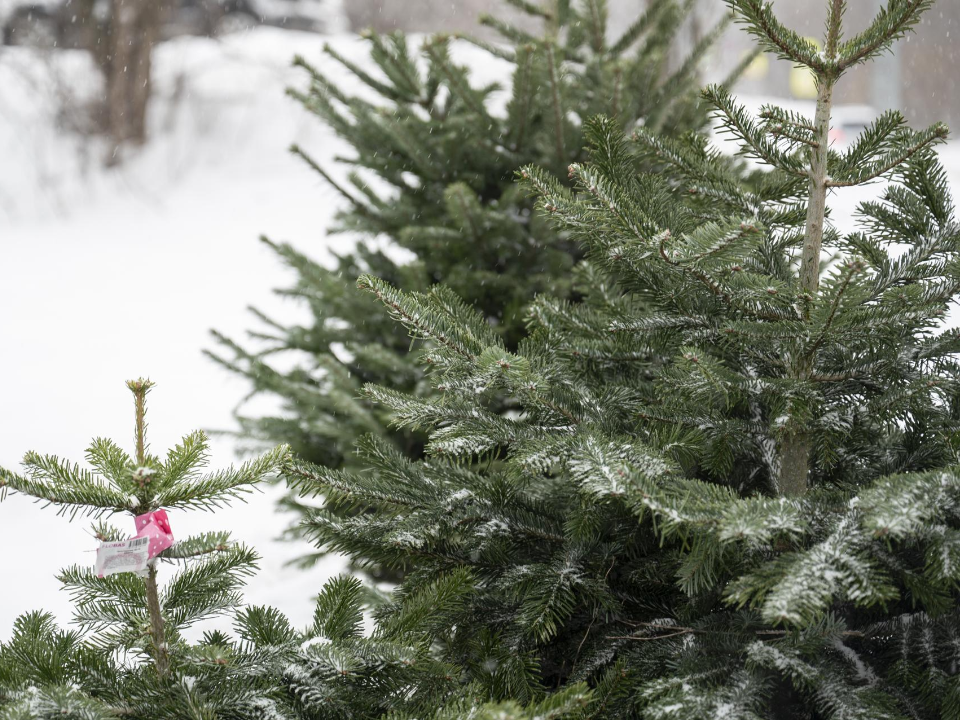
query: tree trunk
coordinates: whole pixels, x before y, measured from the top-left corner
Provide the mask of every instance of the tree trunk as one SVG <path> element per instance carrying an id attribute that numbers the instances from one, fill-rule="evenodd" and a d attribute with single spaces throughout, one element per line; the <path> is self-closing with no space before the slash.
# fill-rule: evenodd
<path id="1" fill-rule="evenodd" d="M 104 67 L 106 86 L 106 130 L 113 147 L 107 162 L 111 164 L 119 161 L 121 147 L 142 144 L 147 138 L 146 115 L 150 95 L 151 55 L 152 48 L 158 37 L 159 23 L 159 7 L 156 0 L 111 0 L 111 8 L 108 57 Z"/>
<path id="2" fill-rule="evenodd" d="M 815 146 L 811 149 L 808 173 L 808 189 L 809 195 L 804 238 L 799 271 L 799 284 L 805 296 L 804 301 L 803 320 L 808 323 L 810 308 L 819 291 L 821 249 L 824 230 L 827 191 L 829 134 L 835 76 L 821 72 L 817 78 L 818 90 L 814 129 Z M 810 433 L 791 420 L 781 442 L 780 455 L 781 465 L 778 490 L 781 495 L 794 496 L 802 495 L 808 489 L 812 450 Z M 825 51 L 827 58 L 835 59 L 837 55 L 843 0 L 832 0 Z M 811 354 L 803 354 L 795 359 L 794 378 L 808 380 L 814 369 L 815 357 Z"/>

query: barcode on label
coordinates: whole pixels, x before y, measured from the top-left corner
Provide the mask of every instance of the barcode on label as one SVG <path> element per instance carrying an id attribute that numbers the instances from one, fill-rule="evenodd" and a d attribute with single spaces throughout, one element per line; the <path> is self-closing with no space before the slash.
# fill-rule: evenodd
<path id="1" fill-rule="evenodd" d="M 98 549 L 95 570 L 98 577 L 103 577 L 120 572 L 133 572 L 140 573 L 146 570 L 149 559 L 149 537 L 143 537 L 112 543 L 105 543 Z"/>

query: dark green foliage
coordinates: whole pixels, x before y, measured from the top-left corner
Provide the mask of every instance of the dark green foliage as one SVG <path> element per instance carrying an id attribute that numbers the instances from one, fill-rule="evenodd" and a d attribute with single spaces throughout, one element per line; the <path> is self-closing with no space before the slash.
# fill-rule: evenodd
<path id="1" fill-rule="evenodd" d="M 495 691 L 489 682 L 472 681 L 458 665 L 438 659 L 432 643 L 456 640 L 456 632 L 442 631 L 460 611 L 462 596 L 472 589 L 474 580 L 461 570 L 430 586 L 423 596 L 407 598 L 405 610 L 380 623 L 372 633 L 361 633 L 366 593 L 355 578 L 332 579 L 321 592 L 317 606 L 317 621 L 303 632 L 292 632 L 275 616 L 264 617 L 254 643 L 279 654 L 281 661 L 276 664 L 276 677 L 287 696 L 292 717 L 326 719 L 383 717 L 391 720 L 485 718 L 492 720 L 520 720 L 576 718 L 591 699 L 583 685 L 573 685 L 556 694 L 514 695 Z M 513 699 L 494 702 L 487 700 L 492 694 Z M 240 619 L 248 627 L 250 613 Z M 471 643 L 464 635 L 458 642 Z"/>
<path id="2" fill-rule="evenodd" d="M 611 40 L 604 0 L 516 2 L 516 6 L 542 22 L 543 32 L 534 36 L 489 16 L 482 21 L 502 35 L 506 44 L 494 46 L 475 41 L 493 60 L 504 59 L 513 67 L 509 100 L 502 111 L 496 85 L 480 85 L 452 56 L 456 37 L 436 36 L 417 44 L 401 35 L 368 35 L 372 68 L 360 67 L 326 48 L 365 92 L 357 93 L 298 59 L 310 78 L 308 89 L 290 93 L 350 145 L 353 156 L 343 161 L 354 170 L 346 184 L 337 183 L 299 147 L 294 149 L 347 199 L 334 230 L 353 231 L 365 238 L 386 238 L 413 256 L 401 263 L 364 242 L 328 270 L 285 244 L 271 244 L 297 275 L 295 286 L 281 292 L 308 303 L 313 319 L 303 326 L 286 326 L 261 316 L 265 329 L 252 334 L 255 348 L 218 335 L 217 360 L 251 380 L 252 390 L 281 400 L 282 410 L 261 418 L 239 413 L 240 435 L 253 444 L 285 442 L 300 456 L 327 467 L 349 466 L 358 437 L 370 433 L 383 437 L 409 457 L 422 456 L 424 436 L 411 428 L 388 429 L 385 414 L 359 396 L 361 387 L 369 382 L 407 393 L 431 394 L 404 332 L 386 318 L 369 312 L 355 290 L 356 278 L 367 272 L 407 291 L 422 291 L 441 282 L 481 313 L 509 348 L 515 348 L 524 333 L 523 308 L 539 293 L 575 299 L 570 271 L 582 254 L 577 245 L 532 211 L 533 201 L 513 182 L 516 169 L 531 162 L 559 172 L 583 157 L 583 121 L 600 112 L 614 117 L 622 132 L 640 124 L 676 135 L 703 125 L 706 113 L 696 94 L 698 65 L 725 23 L 709 33 L 677 69 L 669 68 L 671 45 L 694 3 L 689 0 L 655 0 L 638 20 Z"/>
<path id="3" fill-rule="evenodd" d="M 933 146 L 947 134 L 942 125 L 914 133 L 897 114 L 886 114 L 843 154 L 827 148 L 831 87 L 843 70 L 903 33 L 926 3 L 891 3 L 865 39 L 840 42 L 841 1 L 832 1 L 825 53 L 805 55 L 765 6 L 744 0 L 731 3 L 752 30 L 816 72 L 821 91 L 815 119 L 770 107 L 753 119 L 720 87 L 704 91 L 719 120 L 768 171 L 746 184 L 701 137 L 670 138 L 643 128 L 629 141 L 616 120 L 596 118 L 585 125 L 591 157 L 570 167 L 573 188 L 539 167 L 524 168 L 524 183 L 563 236 L 580 243 L 587 257 L 570 276 L 581 302 L 543 296 L 531 305 L 528 336 L 514 346 L 449 291 L 407 292 L 369 274 L 358 279 L 420 345 L 434 393 L 410 393 L 369 383 L 364 391 L 401 426 L 425 431 L 427 457 L 414 461 L 378 437 L 361 442 L 361 469 L 335 470 L 293 460 L 286 473 L 304 492 L 326 494 L 329 507 L 311 514 L 307 525 L 322 547 L 348 553 L 356 563 L 407 570 L 397 593 L 377 610 L 378 629 L 421 627 L 437 661 L 457 667 L 464 682 L 484 688 L 489 699 L 532 698 L 585 682 L 593 687 L 584 718 L 952 719 L 960 709 L 958 590 L 960 576 L 959 333 L 942 328 L 946 309 L 960 292 L 960 229 Z M 828 189 L 883 177 L 878 200 L 860 205 L 857 231 L 843 236 L 829 223 Z"/>

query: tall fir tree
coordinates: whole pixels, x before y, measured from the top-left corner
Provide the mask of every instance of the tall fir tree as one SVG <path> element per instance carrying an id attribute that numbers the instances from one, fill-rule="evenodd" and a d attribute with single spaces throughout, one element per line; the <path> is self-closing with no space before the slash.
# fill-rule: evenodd
<path id="1" fill-rule="evenodd" d="M 703 92 L 721 126 L 736 137 L 746 155 L 769 168 L 760 184 L 748 187 L 703 137 L 672 138 L 642 128 L 627 142 L 619 121 L 599 117 L 586 125 L 591 158 L 568 168 L 573 190 L 546 171 L 528 166 L 522 177 L 560 233 L 582 243 L 587 259 L 573 274 L 583 302 L 540 297 L 530 312 L 531 334 L 513 349 L 483 315 L 443 286 L 407 293 L 372 275 L 359 280 L 424 347 L 420 355 L 436 395 L 368 384 L 365 395 L 388 410 L 398 425 L 428 433 L 427 458 L 415 462 L 378 436 L 362 442 L 366 470 L 336 470 L 293 461 L 286 472 L 305 492 L 325 495 L 332 508 L 314 511 L 308 524 L 323 547 L 348 553 L 356 562 L 410 569 L 394 598 L 377 612 L 385 626 L 442 606 L 426 639 L 436 660 L 458 664 L 467 681 L 486 685 L 493 697 L 532 697 L 585 682 L 592 686 L 584 718 L 769 718 L 792 720 L 960 717 L 960 456 L 960 331 L 943 328 L 947 308 L 960 294 L 960 230 L 934 146 L 947 136 L 943 124 L 913 132 L 898 112 L 884 113 L 842 153 L 829 147 L 832 92 L 845 71 L 891 48 L 932 4 L 923 0 L 891 0 L 862 33 L 842 34 L 843 0 L 830 0 L 823 51 L 790 29 L 761 0 L 729 0 L 730 6 L 761 47 L 813 72 L 819 93 L 813 119 L 771 105 L 753 118 L 720 87 Z M 831 190 L 886 180 L 878 199 L 858 206 L 856 231 L 843 235 L 828 222 Z M 337 507 L 364 510 L 345 517 Z"/>
<path id="2" fill-rule="evenodd" d="M 391 320 L 370 314 L 354 288 L 358 275 L 369 272 L 412 292 L 443 282 L 481 311 L 511 349 L 523 335 L 523 308 L 538 293 L 575 298 L 569 272 L 581 255 L 578 247 L 532 211 L 532 201 L 513 183 L 514 172 L 524 164 L 537 164 L 558 171 L 583 157 L 582 120 L 601 112 L 616 118 L 622 130 L 641 124 L 677 135 L 702 126 L 707 116 L 697 96 L 699 65 L 726 22 L 710 31 L 677 67 L 672 48 L 696 0 L 654 0 L 637 20 L 611 41 L 605 0 L 511 0 L 511 4 L 543 26 L 543 35 L 533 35 L 492 16 L 481 21 L 504 37 L 505 44 L 492 45 L 474 40 L 492 60 L 504 60 L 512 67 L 511 95 L 505 111 L 499 111 L 496 84 L 481 85 L 452 57 L 455 36 L 437 35 L 418 45 L 401 35 L 368 34 L 372 67 L 353 63 L 328 46 L 326 50 L 364 91 L 353 93 L 342 79 L 323 75 L 300 57 L 296 62 L 310 74 L 309 91 L 290 93 L 338 134 L 354 150 L 348 184 L 339 183 L 300 147 L 293 150 L 338 191 L 345 204 L 334 229 L 388 241 L 412 254 L 413 260 L 400 262 L 364 240 L 329 269 L 285 244 L 270 244 L 298 276 L 293 287 L 279 292 L 308 304 L 312 318 L 307 324 L 287 326 L 256 313 L 266 328 L 251 334 L 258 351 L 220 335 L 214 358 L 250 381 L 252 392 L 279 400 L 281 411 L 261 417 L 238 413 L 240 433 L 250 444 L 287 442 L 300 457 L 330 467 L 350 466 L 358 437 L 373 432 L 413 458 L 422 456 L 424 435 L 406 428 L 391 428 L 384 413 L 362 398 L 361 387 L 369 382 L 415 394 L 432 392 L 419 364 L 410 356 L 408 338 Z"/>

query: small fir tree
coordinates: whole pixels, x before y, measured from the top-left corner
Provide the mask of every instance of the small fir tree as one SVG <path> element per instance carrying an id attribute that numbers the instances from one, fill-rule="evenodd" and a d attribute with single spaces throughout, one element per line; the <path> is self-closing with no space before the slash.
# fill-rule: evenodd
<path id="1" fill-rule="evenodd" d="M 0 717 L 5 720 L 65 717 L 92 720 L 122 718 L 265 718 L 285 692 L 266 671 L 274 659 L 250 641 L 271 613 L 263 609 L 247 609 L 238 617 L 238 628 L 245 641 L 234 642 L 221 632 L 206 632 L 198 643 L 187 642 L 182 632 L 201 621 L 236 610 L 240 602 L 239 588 L 256 567 L 257 554 L 251 549 L 231 541 L 228 532 L 210 532 L 180 540 L 154 557 L 142 576 L 128 571 L 99 578 L 91 567 L 70 566 L 58 576 L 73 601 L 76 630 L 59 630 L 50 615 L 36 610 L 15 620 L 11 640 L 0 645 Z M 94 535 L 103 542 L 117 541 L 129 535 L 135 517 L 159 510 L 218 509 L 246 493 L 278 468 L 288 451 L 282 446 L 238 467 L 205 474 L 208 442 L 202 432 L 190 433 L 162 459 L 150 453 L 146 441 L 146 396 L 153 384 L 143 379 L 127 383 L 135 398 L 135 453 L 131 456 L 111 440 L 96 438 L 85 456 L 92 471 L 53 456 L 26 453 L 23 475 L 0 468 L 0 490 L 29 495 L 71 517 L 125 515 L 128 527 L 119 529 L 99 520 L 94 526 Z M 158 583 L 158 561 L 178 567 L 164 587 Z"/>
<path id="2" fill-rule="evenodd" d="M 544 27 L 540 37 L 488 16 L 481 22 L 500 33 L 507 44 L 491 45 L 474 40 L 491 58 L 505 60 L 512 68 L 511 96 L 505 112 L 497 111 L 496 85 L 479 85 L 451 55 L 454 36 L 433 36 L 417 47 L 403 35 L 367 35 L 373 69 L 352 63 L 328 46 L 325 50 L 364 88 L 361 96 L 319 72 L 300 57 L 295 61 L 311 75 L 309 91 L 290 93 L 349 144 L 354 156 L 344 161 L 354 168 L 346 185 L 337 182 L 301 148 L 294 148 L 346 201 L 335 231 L 350 231 L 371 238 L 385 238 L 414 255 L 411 262 L 400 262 L 365 242 L 327 269 L 285 244 L 272 245 L 297 274 L 295 286 L 281 293 L 307 302 L 313 317 L 310 324 L 287 326 L 260 315 L 267 329 L 251 334 L 263 349 L 254 352 L 221 335 L 215 358 L 250 381 L 253 391 L 281 400 L 282 412 L 261 417 L 238 414 L 241 435 L 253 444 L 285 442 L 307 460 L 333 468 L 350 465 L 359 436 L 378 434 L 411 458 L 422 455 L 424 436 L 408 428 L 391 428 L 384 413 L 360 395 L 364 382 L 418 394 L 433 392 L 410 353 L 406 334 L 387 318 L 369 314 L 353 287 L 359 274 L 371 273 L 412 292 L 442 282 L 480 310 L 512 350 L 523 335 L 523 307 L 536 295 L 577 296 L 569 281 L 571 268 L 582 254 L 577 246 L 532 211 L 532 201 L 512 182 L 516 168 L 533 163 L 558 171 L 582 157 L 582 120 L 606 112 L 625 130 L 640 124 L 676 135 L 701 126 L 707 116 L 697 96 L 699 65 L 726 21 L 710 31 L 673 72 L 668 68 L 672 45 L 695 1 L 655 0 L 637 20 L 611 41 L 605 0 L 544 0 L 538 3 L 517 0 L 511 3 Z"/>
<path id="3" fill-rule="evenodd" d="M 828 147 L 833 88 L 846 70 L 886 50 L 915 24 L 929 1 L 891 0 L 863 32 L 843 38 L 843 0 L 830 0 L 823 52 L 789 29 L 760 0 L 730 0 L 729 5 L 763 47 L 814 73 L 819 93 L 813 119 L 772 106 L 753 119 L 720 87 L 703 93 L 721 123 L 768 172 L 759 186 L 746 186 L 702 137 L 670 138 L 642 129 L 629 144 L 618 121 L 598 118 L 586 126 L 592 157 L 569 168 L 573 191 L 538 167 L 524 170 L 525 182 L 561 232 L 582 243 L 588 259 L 574 275 L 585 302 L 539 298 L 531 312 L 532 333 L 513 350 L 483 316 L 443 286 L 411 294 L 373 276 L 359 279 L 417 339 L 437 397 L 369 384 L 365 396 L 388 408 L 397 424 L 428 432 L 427 459 L 412 461 L 378 437 L 363 442 L 367 471 L 331 470 L 296 461 L 286 471 L 304 490 L 325 494 L 332 505 L 365 510 L 353 517 L 318 509 L 308 523 L 323 546 L 348 553 L 358 562 L 412 569 L 377 619 L 388 626 L 434 602 L 446 608 L 427 631 L 435 659 L 461 666 L 466 682 L 487 684 L 492 698 L 526 697 L 588 681 L 594 688 L 582 715 L 595 718 L 960 718 L 960 611 L 957 588 L 960 577 L 960 376 L 960 332 L 942 328 L 946 309 L 960 291 L 960 229 L 933 146 L 947 135 L 943 124 L 912 132 L 898 112 L 884 113 L 843 153 Z M 887 179 L 879 200 L 860 204 L 857 231 L 843 236 L 829 224 L 827 202 L 830 190 Z M 655 170 L 637 174 L 637 156 Z"/>
<path id="4" fill-rule="evenodd" d="M 129 572 L 98 577 L 90 568 L 70 567 L 60 577 L 72 597 L 77 630 L 61 631 L 48 613 L 30 612 L 15 620 L 10 641 L 0 644 L 0 720 L 118 720 L 333 720 L 388 717 L 392 720 L 453 720 L 467 716 L 485 720 L 575 720 L 591 696 L 583 685 L 573 685 L 555 694 L 503 696 L 481 682 L 471 682 L 456 663 L 438 661 L 431 644 L 435 629 L 448 622 L 462 601 L 463 588 L 451 581 L 416 599 L 408 598 L 405 612 L 364 633 L 364 608 L 380 603 L 354 578 L 341 577 L 330 580 L 319 595 L 314 621 L 304 630 L 296 630 L 282 613 L 267 607 L 239 607 L 241 583 L 254 572 L 257 556 L 252 550 L 232 543 L 227 533 L 213 532 L 185 539 L 160 552 L 141 577 Z M 126 514 L 132 518 L 158 510 L 219 507 L 242 495 L 272 472 L 288 454 L 283 446 L 234 470 L 203 474 L 207 445 L 202 432 L 190 434 L 162 460 L 150 454 L 145 441 L 145 397 L 153 383 L 140 380 L 128 384 L 136 400 L 135 456 L 131 457 L 110 440 L 95 439 L 86 456 L 95 473 L 54 457 L 27 454 L 24 476 L 0 469 L 0 489 L 30 495 L 68 515 Z M 199 642 L 189 642 L 182 632 L 201 620 L 232 613 L 236 637 L 221 631 L 205 632 Z M 159 586 L 156 560 L 181 566 L 164 587 Z M 93 530 L 104 541 L 117 540 L 127 533 L 98 522 Z"/>

